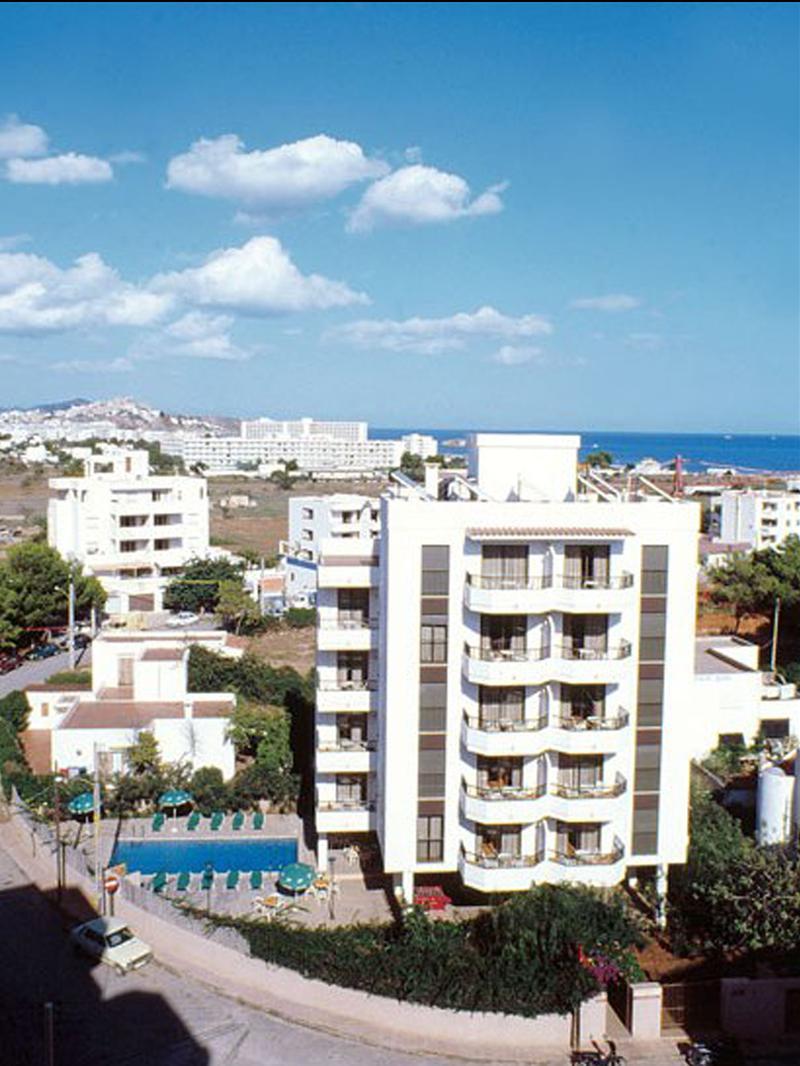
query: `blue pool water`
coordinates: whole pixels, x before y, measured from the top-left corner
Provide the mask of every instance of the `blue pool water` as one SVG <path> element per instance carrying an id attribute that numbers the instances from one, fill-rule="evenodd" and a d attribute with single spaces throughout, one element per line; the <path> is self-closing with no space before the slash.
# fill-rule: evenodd
<path id="1" fill-rule="evenodd" d="M 292 839 L 245 839 L 234 840 L 201 840 L 119 841 L 114 849 L 110 865 L 125 863 L 128 869 L 146 874 L 154 874 L 159 872 L 176 873 L 183 871 L 201 873 L 209 862 L 216 871 L 224 872 L 234 869 L 246 872 L 254 870 L 277 872 L 289 863 L 297 861 L 297 842 Z"/>

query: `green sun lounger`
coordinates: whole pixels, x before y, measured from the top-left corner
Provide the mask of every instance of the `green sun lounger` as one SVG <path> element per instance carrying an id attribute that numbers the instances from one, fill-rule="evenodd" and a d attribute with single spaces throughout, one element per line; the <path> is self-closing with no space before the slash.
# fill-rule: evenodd
<path id="1" fill-rule="evenodd" d="M 239 870 L 230 870 L 226 880 L 226 888 L 229 890 L 237 889 L 240 876 Z"/>
<path id="2" fill-rule="evenodd" d="M 176 886 L 176 890 L 182 892 L 186 891 L 188 888 L 190 883 L 191 875 L 188 871 L 182 871 L 177 878 Z"/>
<path id="3" fill-rule="evenodd" d="M 224 819 L 224 814 L 221 812 L 214 812 L 211 817 L 210 829 L 213 831 L 218 831 L 222 826 Z"/>
<path id="4" fill-rule="evenodd" d="M 237 811 L 234 816 L 232 820 L 232 829 L 235 831 L 241 830 L 244 824 L 244 813 L 240 811 Z"/>
<path id="5" fill-rule="evenodd" d="M 189 817 L 187 823 L 187 830 L 191 831 L 195 831 L 200 823 L 201 817 L 200 812 L 194 811 Z"/>
<path id="6" fill-rule="evenodd" d="M 259 811 L 254 814 L 252 821 L 252 826 L 254 830 L 259 830 L 263 829 L 264 823 L 264 816 L 263 812 Z"/>
<path id="7" fill-rule="evenodd" d="M 201 882 L 201 889 L 207 891 L 213 886 L 214 876 L 213 870 L 204 870 Z"/>
<path id="8" fill-rule="evenodd" d="M 151 882 L 151 888 L 153 892 L 157 893 L 163 890 L 167 882 L 167 874 L 163 871 L 159 871 L 153 878 Z"/>
<path id="9" fill-rule="evenodd" d="M 165 822 L 166 818 L 165 814 L 162 812 L 157 812 L 153 818 L 152 825 L 152 830 L 155 832 L 159 832 L 162 828 Z"/>
<path id="10" fill-rule="evenodd" d="M 263 878 L 262 870 L 253 870 L 250 875 L 249 883 L 252 890 L 259 890 L 262 888 Z"/>

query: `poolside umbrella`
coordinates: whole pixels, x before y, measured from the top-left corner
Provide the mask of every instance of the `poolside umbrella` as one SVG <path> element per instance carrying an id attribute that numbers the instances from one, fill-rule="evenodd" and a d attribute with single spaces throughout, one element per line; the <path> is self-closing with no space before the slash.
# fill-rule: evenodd
<path id="1" fill-rule="evenodd" d="M 92 792 L 84 792 L 77 795 L 70 800 L 67 806 L 70 813 L 76 815 L 86 815 L 91 813 L 94 809 L 94 800 Z"/>
<path id="2" fill-rule="evenodd" d="M 158 804 L 160 808 L 177 808 L 193 802 L 193 797 L 189 792 L 179 789 L 169 789 L 160 795 L 158 799 Z"/>
<path id="3" fill-rule="evenodd" d="M 305 891 L 310 887 L 316 877 L 316 872 L 313 866 L 305 863 L 294 862 L 286 865 L 280 872 L 278 879 L 278 886 L 293 893 Z"/>

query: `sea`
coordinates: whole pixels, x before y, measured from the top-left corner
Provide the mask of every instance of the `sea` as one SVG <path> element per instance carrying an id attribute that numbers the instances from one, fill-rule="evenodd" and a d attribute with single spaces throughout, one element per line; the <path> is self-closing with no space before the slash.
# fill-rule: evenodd
<path id="1" fill-rule="evenodd" d="M 581 458 L 589 451 L 602 450 L 610 452 L 615 463 L 635 464 L 646 457 L 667 463 L 680 455 L 686 471 L 702 472 L 714 467 L 734 468 L 743 473 L 800 472 L 800 435 L 642 433 L 594 430 L 559 430 L 550 432 L 579 434 L 582 442 Z M 442 454 L 455 454 L 464 450 L 464 438 L 475 429 L 425 429 L 387 428 L 375 429 L 370 427 L 370 436 L 387 440 L 415 431 L 436 437 Z M 540 432 L 539 430 L 505 430 L 501 432 Z"/>

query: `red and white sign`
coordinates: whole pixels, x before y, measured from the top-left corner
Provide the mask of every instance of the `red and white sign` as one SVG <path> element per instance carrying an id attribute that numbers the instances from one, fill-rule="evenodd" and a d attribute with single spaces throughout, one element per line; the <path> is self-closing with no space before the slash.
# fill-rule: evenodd
<path id="1" fill-rule="evenodd" d="M 119 888 L 120 884 L 120 880 L 117 874 L 111 873 L 106 873 L 104 880 L 104 885 L 107 893 L 113 895 Z"/>

